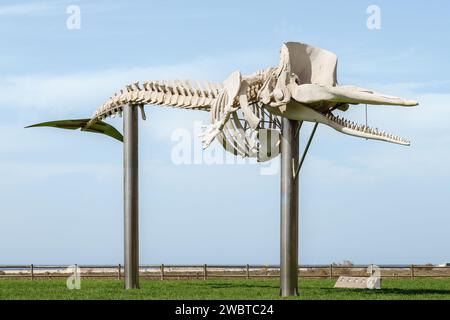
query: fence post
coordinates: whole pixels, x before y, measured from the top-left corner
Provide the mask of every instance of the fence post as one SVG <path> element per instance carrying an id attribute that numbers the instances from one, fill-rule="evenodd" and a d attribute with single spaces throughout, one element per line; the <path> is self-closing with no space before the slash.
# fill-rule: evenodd
<path id="1" fill-rule="evenodd" d="M 250 279 L 250 277 L 249 264 L 247 264 L 246 267 L 246 278 L 249 279 Z"/>
<path id="2" fill-rule="evenodd" d="M 411 270 L 410 274 L 412 279 L 414 279 L 415 276 L 414 271 L 414 264 L 412 264 L 410 268 Z"/>
<path id="3" fill-rule="evenodd" d="M 160 279 L 163 280 L 164 280 L 164 264 L 161 264 L 160 269 Z"/>
<path id="4" fill-rule="evenodd" d="M 30 270 L 31 280 L 34 280 L 34 266 L 32 263 L 30 266 Z"/>
<path id="5" fill-rule="evenodd" d="M 117 279 L 120 280 L 121 280 L 121 264 L 118 264 L 117 275 Z"/>
<path id="6" fill-rule="evenodd" d="M 208 265 L 204 264 L 203 269 L 203 276 L 204 280 L 207 280 L 207 266 Z"/>
<path id="7" fill-rule="evenodd" d="M 332 279 L 333 277 L 333 264 L 330 264 L 329 271 L 329 278 Z"/>

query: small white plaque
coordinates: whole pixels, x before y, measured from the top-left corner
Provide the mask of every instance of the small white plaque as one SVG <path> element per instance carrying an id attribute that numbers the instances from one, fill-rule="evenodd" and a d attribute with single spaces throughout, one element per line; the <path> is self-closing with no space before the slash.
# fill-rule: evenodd
<path id="1" fill-rule="evenodd" d="M 377 277 L 356 277 L 340 276 L 337 281 L 334 287 L 335 288 L 346 288 L 367 289 L 381 289 L 381 278 Z"/>

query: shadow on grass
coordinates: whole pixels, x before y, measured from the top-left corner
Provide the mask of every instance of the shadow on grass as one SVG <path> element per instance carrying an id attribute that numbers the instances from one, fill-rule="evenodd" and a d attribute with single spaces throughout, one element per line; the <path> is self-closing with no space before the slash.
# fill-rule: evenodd
<path id="1" fill-rule="evenodd" d="M 258 285 L 252 284 L 244 284 L 246 283 L 238 284 L 225 283 L 222 283 L 218 284 L 209 284 L 208 287 L 213 288 L 219 289 L 228 288 L 261 288 L 276 289 L 280 287 L 278 285 L 274 285 L 264 284 L 265 285 L 259 284 Z"/>
<path id="2" fill-rule="evenodd" d="M 391 293 L 391 294 L 412 295 L 428 294 L 443 295 L 450 295 L 450 290 L 440 289 L 403 289 L 385 288 L 387 289 L 382 289 L 383 292 Z"/>
<path id="3" fill-rule="evenodd" d="M 325 288 L 317 288 L 324 292 L 331 293 L 329 294 L 339 292 L 346 293 L 350 292 L 354 293 L 371 295 L 382 294 L 408 295 L 425 295 L 429 294 L 436 295 L 450 295 L 450 290 L 440 289 L 411 289 L 389 288 L 384 288 L 380 290 L 373 290 L 365 289 L 361 290 L 355 289 L 347 289 Z"/>
<path id="4" fill-rule="evenodd" d="M 393 295 L 409 295 L 413 296 L 418 295 L 450 295 L 450 290 L 440 289 L 410 289 L 390 288 L 386 288 L 379 290 L 372 290 L 346 289 L 324 288 L 300 288 L 300 291 L 306 290 L 308 291 L 313 290 L 319 290 L 328 294 L 332 295 L 338 292 L 347 293 L 351 292 L 352 293 L 372 295 L 382 294 Z M 246 289 L 252 288 L 259 289 L 263 288 L 270 289 L 276 289 L 280 288 L 276 285 L 264 285 L 242 284 L 238 285 L 230 284 L 222 284 L 218 285 L 213 285 L 209 287 L 218 289 L 229 288 L 241 288 Z"/>

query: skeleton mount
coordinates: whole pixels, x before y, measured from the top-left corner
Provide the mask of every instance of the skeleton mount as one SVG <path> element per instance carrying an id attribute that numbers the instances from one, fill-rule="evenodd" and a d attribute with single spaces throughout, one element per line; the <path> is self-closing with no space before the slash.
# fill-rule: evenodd
<path id="1" fill-rule="evenodd" d="M 278 66 L 244 76 L 238 71 L 233 72 L 223 83 L 201 83 L 190 81 L 158 81 L 136 82 L 117 92 L 95 111 L 91 118 L 45 122 L 31 126 L 48 126 L 73 130 L 79 128 L 83 131 L 101 133 L 124 142 L 125 272 L 125 285 L 127 289 L 138 288 L 138 108 L 145 120 L 144 106 L 148 104 L 210 112 L 211 121 L 201 136 L 204 149 L 216 138 L 227 151 L 239 156 L 256 158 L 260 161 L 267 161 L 281 154 L 281 277 L 280 294 L 284 295 L 297 295 L 298 273 L 298 172 L 319 123 L 345 134 L 361 138 L 384 141 L 401 145 L 410 145 L 409 141 L 389 133 L 352 122 L 333 113 L 347 111 L 351 106 L 372 104 L 377 105 L 394 105 L 406 107 L 417 106 L 417 102 L 377 93 L 371 90 L 350 86 L 339 86 L 337 80 L 337 56 L 331 52 L 301 43 L 289 42 L 282 45 Z M 303 121 L 315 123 L 313 132 L 306 146 L 303 158 L 299 159 L 299 131 Z M 124 135 L 103 120 L 124 113 Z"/>

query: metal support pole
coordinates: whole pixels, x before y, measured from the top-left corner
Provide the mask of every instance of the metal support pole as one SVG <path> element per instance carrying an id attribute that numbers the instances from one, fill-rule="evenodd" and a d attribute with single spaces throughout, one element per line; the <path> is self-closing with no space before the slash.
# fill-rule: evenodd
<path id="1" fill-rule="evenodd" d="M 124 258 L 125 262 L 124 265 L 125 289 L 135 289 L 139 288 L 139 238 L 138 215 L 139 211 L 138 202 L 138 113 L 138 106 L 130 106 L 124 107 L 123 118 L 124 152 Z"/>
<path id="2" fill-rule="evenodd" d="M 282 134 L 283 138 L 281 144 L 281 218 L 280 273 L 280 296 L 294 296 L 298 295 L 298 190 L 298 183 L 299 179 L 295 179 L 295 171 L 298 165 L 299 159 L 299 134 L 296 133 L 300 122 L 283 118 L 282 121 Z"/>
<path id="3" fill-rule="evenodd" d="M 295 179 L 299 174 L 304 161 L 307 154 L 313 138 L 317 129 L 318 125 L 317 121 L 314 126 L 310 136 L 307 143 L 306 147 L 299 162 L 298 168 L 296 169 L 295 176 L 294 175 Z"/>

